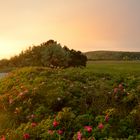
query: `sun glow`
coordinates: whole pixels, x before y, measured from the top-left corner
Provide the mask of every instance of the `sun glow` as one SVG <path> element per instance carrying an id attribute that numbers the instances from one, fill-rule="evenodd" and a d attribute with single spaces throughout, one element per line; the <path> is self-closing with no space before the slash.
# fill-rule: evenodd
<path id="1" fill-rule="evenodd" d="M 139 16 L 140 10 L 139 6 L 140 2 L 139 0 L 118 0 L 114 1 L 110 0 L 87 0 L 85 3 L 85 0 L 73 0 L 67 1 L 63 0 L 57 1 L 59 0 L 26 0 L 22 1 L 18 0 L 11 1 L 5 0 L 0 2 L 0 17 L 1 21 L 0 26 L 0 58 L 8 58 L 17 54 L 22 50 L 30 46 L 34 45 L 38 45 L 50 39 L 53 39 L 66 46 L 73 49 L 82 51 L 107 50 L 139 51 L 140 51 L 140 29 L 139 31 L 140 20 Z M 7 4 L 11 6 L 9 8 Z"/>
<path id="2" fill-rule="evenodd" d="M 24 49 L 25 49 L 25 46 L 23 46 L 27 43 L 26 42 L 18 41 L 9 41 L 5 40 L 7 41 L 3 40 L 0 40 L 0 59 L 5 58 L 9 58 L 13 56 L 18 54 L 19 53 Z"/>

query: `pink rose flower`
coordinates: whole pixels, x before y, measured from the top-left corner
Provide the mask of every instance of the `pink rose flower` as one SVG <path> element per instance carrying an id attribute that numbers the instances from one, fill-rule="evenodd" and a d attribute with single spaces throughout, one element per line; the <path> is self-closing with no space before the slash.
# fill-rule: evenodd
<path id="1" fill-rule="evenodd" d="M 92 127 L 90 126 L 85 126 L 84 128 L 87 132 L 91 133 L 92 131 Z"/>
<path id="2" fill-rule="evenodd" d="M 26 140 L 30 138 L 30 135 L 27 133 L 26 132 L 23 136 L 24 139 Z"/>
<path id="3" fill-rule="evenodd" d="M 78 140 L 82 140 L 82 133 L 79 131 L 77 134 L 77 138 Z"/>
<path id="4" fill-rule="evenodd" d="M 34 119 L 35 117 L 34 113 L 33 115 L 32 113 L 31 118 Z"/>
<path id="5" fill-rule="evenodd" d="M 108 122 L 109 121 L 109 117 L 108 113 L 105 117 L 105 122 Z"/>
<path id="6" fill-rule="evenodd" d="M 53 135 L 54 131 L 52 130 L 48 130 L 48 134 Z"/>
<path id="7" fill-rule="evenodd" d="M 0 140 L 6 140 L 5 136 L 3 134 Z"/>
<path id="8" fill-rule="evenodd" d="M 36 127 L 37 125 L 37 123 L 33 122 L 31 124 L 32 127 Z"/>
<path id="9" fill-rule="evenodd" d="M 104 128 L 104 126 L 101 122 L 98 126 L 98 127 L 100 130 Z"/>
<path id="10" fill-rule="evenodd" d="M 58 122 L 55 120 L 54 119 L 53 126 L 56 127 L 59 125 L 59 122 Z"/>
<path id="11" fill-rule="evenodd" d="M 61 134 L 62 136 L 63 132 L 62 130 L 58 130 L 57 132 L 60 136 Z"/>

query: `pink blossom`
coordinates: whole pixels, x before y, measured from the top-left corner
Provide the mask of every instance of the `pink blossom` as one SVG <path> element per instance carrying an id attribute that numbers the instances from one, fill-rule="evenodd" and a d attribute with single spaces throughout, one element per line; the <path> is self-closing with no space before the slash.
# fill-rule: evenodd
<path id="1" fill-rule="evenodd" d="M 99 129 L 103 129 L 104 127 L 104 126 L 101 122 L 98 126 Z"/>
<path id="2" fill-rule="evenodd" d="M 55 120 L 54 119 L 53 126 L 56 127 L 59 125 L 59 122 L 58 122 Z"/>
<path id="3" fill-rule="evenodd" d="M 48 130 L 48 134 L 52 135 L 54 132 L 53 130 Z"/>
<path id="4" fill-rule="evenodd" d="M 82 134 L 79 130 L 79 132 L 77 132 L 77 138 L 78 140 L 82 140 Z"/>
<path id="5" fill-rule="evenodd" d="M 33 122 L 31 124 L 32 127 L 36 127 L 37 125 L 37 123 Z"/>
<path id="6" fill-rule="evenodd" d="M 34 119 L 35 117 L 34 113 L 33 115 L 32 113 L 31 118 Z"/>
<path id="7" fill-rule="evenodd" d="M 27 133 L 26 132 L 23 136 L 24 139 L 26 140 L 30 138 L 30 135 Z"/>
<path id="8" fill-rule="evenodd" d="M 90 133 L 92 131 L 92 127 L 90 126 L 85 126 L 84 129 L 88 132 Z"/>
<path id="9" fill-rule="evenodd" d="M 109 121 L 109 117 L 108 113 L 105 117 L 105 121 L 108 122 Z"/>
<path id="10" fill-rule="evenodd" d="M 5 136 L 3 134 L 0 140 L 6 140 Z"/>
<path id="11" fill-rule="evenodd" d="M 63 132 L 62 130 L 58 130 L 57 132 L 60 136 L 61 134 L 62 136 Z"/>

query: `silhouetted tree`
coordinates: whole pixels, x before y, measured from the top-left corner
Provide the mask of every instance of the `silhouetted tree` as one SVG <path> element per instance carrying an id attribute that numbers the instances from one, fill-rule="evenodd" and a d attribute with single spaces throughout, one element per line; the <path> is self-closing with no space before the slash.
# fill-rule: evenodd
<path id="1" fill-rule="evenodd" d="M 39 66 L 56 67 L 62 67 L 64 68 L 69 67 L 86 66 L 87 57 L 79 51 L 71 50 L 67 47 L 66 46 L 62 47 L 60 44 L 53 40 L 49 40 L 49 41 L 42 43 L 41 45 L 30 47 L 24 51 L 23 50 L 20 54 L 13 57 L 7 62 L 6 60 L 0 63 L 0 64 L 4 65 L 8 65 L 6 63 L 10 64 L 9 65 L 9 66 L 16 67 L 33 66 Z"/>

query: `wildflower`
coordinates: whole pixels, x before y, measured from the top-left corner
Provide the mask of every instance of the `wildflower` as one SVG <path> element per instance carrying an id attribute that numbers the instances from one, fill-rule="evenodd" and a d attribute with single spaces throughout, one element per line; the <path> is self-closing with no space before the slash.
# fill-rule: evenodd
<path id="1" fill-rule="evenodd" d="M 90 126 L 85 126 L 84 128 L 87 132 L 91 133 L 92 129 L 92 127 Z"/>
<path id="2" fill-rule="evenodd" d="M 57 132 L 60 136 L 61 134 L 62 136 L 63 132 L 62 130 L 58 130 Z"/>
<path id="3" fill-rule="evenodd" d="M 54 131 L 52 130 L 48 130 L 48 134 L 53 135 Z"/>
<path id="4" fill-rule="evenodd" d="M 26 132 L 23 136 L 24 139 L 26 140 L 30 138 L 30 135 L 27 133 Z"/>
<path id="5" fill-rule="evenodd" d="M 34 113 L 33 115 L 32 113 L 31 118 L 34 119 L 35 117 Z"/>
<path id="6" fill-rule="evenodd" d="M 1 136 L 0 140 L 6 140 L 5 136 L 3 134 L 2 137 Z"/>
<path id="7" fill-rule="evenodd" d="M 78 140 L 82 140 L 82 133 L 79 131 L 77 134 L 77 138 Z"/>
<path id="8" fill-rule="evenodd" d="M 105 117 L 105 122 L 108 122 L 109 121 L 109 117 L 108 113 Z"/>
<path id="9" fill-rule="evenodd" d="M 36 127 L 37 125 L 38 124 L 34 122 L 32 123 L 31 124 L 32 127 Z"/>
<path id="10" fill-rule="evenodd" d="M 59 122 L 58 122 L 55 120 L 54 119 L 53 126 L 56 127 L 59 125 Z"/>
<path id="11" fill-rule="evenodd" d="M 104 126 L 101 122 L 98 126 L 98 127 L 100 130 L 104 128 Z"/>

